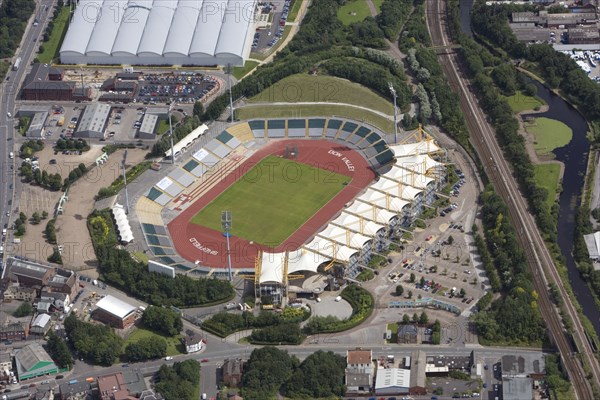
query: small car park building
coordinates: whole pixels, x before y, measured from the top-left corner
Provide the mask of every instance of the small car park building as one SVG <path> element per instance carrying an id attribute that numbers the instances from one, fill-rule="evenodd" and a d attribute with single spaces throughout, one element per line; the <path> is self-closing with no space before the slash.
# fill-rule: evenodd
<path id="1" fill-rule="evenodd" d="M 136 316 L 136 307 L 125 302 L 110 295 L 109 294 L 96 303 L 96 308 L 93 313 L 94 318 L 100 321 L 119 329 L 126 329 L 134 324 Z"/>

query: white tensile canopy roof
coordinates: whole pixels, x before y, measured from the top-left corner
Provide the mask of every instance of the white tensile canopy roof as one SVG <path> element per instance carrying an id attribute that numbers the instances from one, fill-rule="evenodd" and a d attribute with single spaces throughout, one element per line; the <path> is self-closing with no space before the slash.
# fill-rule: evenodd
<path id="1" fill-rule="evenodd" d="M 393 180 L 388 179 L 384 177 L 380 177 L 378 181 L 369 186 L 370 188 L 404 199 L 409 201 L 413 201 L 416 197 L 422 193 L 422 190 L 403 184 Z"/>
<path id="2" fill-rule="evenodd" d="M 416 172 L 421 174 L 425 174 L 434 168 L 438 168 L 443 167 L 442 163 L 436 161 L 429 156 L 417 154 L 400 158 L 397 159 L 395 165 L 396 165 L 407 170 Z"/>
<path id="3" fill-rule="evenodd" d="M 419 189 L 425 189 L 429 183 L 436 181 L 435 179 L 420 173 L 416 173 L 400 167 L 395 164 L 389 171 L 382 175 L 382 177 L 400 182 L 407 185 L 415 187 Z"/>
<path id="4" fill-rule="evenodd" d="M 331 223 L 339 226 L 344 227 L 353 231 L 362 233 L 364 235 L 375 237 L 379 231 L 386 229 L 386 226 L 373 221 L 367 218 L 361 217 L 344 212 L 339 216 L 335 219 L 331 221 Z"/>
<path id="5" fill-rule="evenodd" d="M 411 143 L 391 145 L 389 147 L 394 153 L 396 157 L 403 157 L 418 154 L 425 154 L 439 152 L 441 149 L 437 146 L 433 140 L 427 140 Z"/>
<path id="6" fill-rule="evenodd" d="M 375 205 L 381 208 L 397 213 L 402 213 L 405 207 L 410 206 L 410 202 L 401 199 L 391 194 L 389 196 L 379 191 L 369 188 L 368 190 L 356 199 L 356 200 Z"/>
<path id="7" fill-rule="evenodd" d="M 362 234 L 353 232 L 350 230 L 330 223 L 325 229 L 317 234 L 319 236 L 324 238 L 329 239 L 339 244 L 347 246 L 353 248 L 358 249 L 362 249 L 368 242 L 372 241 L 372 238 L 362 235 Z"/>
<path id="8" fill-rule="evenodd" d="M 295 251 L 290 251 L 288 257 L 288 275 L 302 271 L 306 271 L 317 272 L 317 268 L 322 264 L 331 259 L 320 254 L 314 252 L 306 248 L 301 248 Z M 260 283 L 272 282 L 283 283 L 283 272 L 286 254 L 285 252 L 282 253 L 263 253 L 262 257 L 261 272 L 259 280 Z"/>
<path id="9" fill-rule="evenodd" d="M 116 203 L 112 209 L 113 216 L 117 225 L 117 229 L 121 238 L 121 241 L 129 243 L 134 239 L 130 225 L 126 214 L 123 205 Z"/>
<path id="10" fill-rule="evenodd" d="M 384 209 L 379 208 L 374 205 L 366 203 L 359 201 L 355 201 L 344 211 L 354 214 L 363 218 L 371 220 L 376 222 L 382 224 L 388 225 L 393 219 L 397 217 L 397 214 Z"/>
<path id="11" fill-rule="evenodd" d="M 343 262 L 349 262 L 353 256 L 358 254 L 358 251 L 325 238 L 317 236 L 310 242 L 305 246 L 315 250 L 314 251 L 330 259 L 336 259 Z"/>

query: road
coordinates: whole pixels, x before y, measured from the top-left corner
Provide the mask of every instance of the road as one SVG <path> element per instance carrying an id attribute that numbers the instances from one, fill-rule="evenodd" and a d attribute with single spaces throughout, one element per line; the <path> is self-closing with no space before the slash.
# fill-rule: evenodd
<path id="1" fill-rule="evenodd" d="M 56 0 L 41 0 L 37 5 L 34 15 L 38 20 L 38 26 L 33 26 L 33 15 L 29 20 L 27 28 L 14 58 L 21 57 L 21 67 L 16 71 L 8 71 L 6 80 L 0 85 L 1 98 L 2 100 L 0 114 L 0 141 L 6 144 L 5 149 L 0 152 L 0 172 L 1 176 L 0 185 L 0 203 L 2 211 L 0 218 L 0 223 L 2 227 L 9 223 L 10 217 L 5 213 L 17 205 L 12 203 L 17 189 L 16 174 L 16 157 L 12 161 L 9 157 L 10 151 L 16 151 L 15 142 L 15 131 L 14 126 L 18 121 L 14 118 L 16 98 L 31 61 L 35 56 L 39 45 L 39 41 L 52 14 L 52 10 Z M 7 242 L 11 237 L 10 232 L 6 238 Z M 8 117 L 9 112 L 13 117 Z M 2 259 L 4 266 L 4 255 Z"/>
<path id="2" fill-rule="evenodd" d="M 459 73 L 459 64 L 455 54 L 447 52 L 439 55 L 442 67 L 453 89 L 459 93 L 461 110 L 465 116 L 473 144 L 477 151 L 489 177 L 496 190 L 508 205 L 513 223 L 518 230 L 518 239 L 526 253 L 534 282 L 534 286 L 539 296 L 539 304 L 542 316 L 546 323 L 553 341 L 560 353 L 564 367 L 567 371 L 578 399 L 585 400 L 594 398 L 591 386 L 585 377 L 584 369 L 577 356 L 582 357 L 591 369 L 591 379 L 596 387 L 600 388 L 600 368 L 585 334 L 583 327 L 576 309 L 561 282 L 559 274 L 532 215 L 528 211 L 527 202 L 520 192 L 519 187 L 496 139 L 494 130 L 489 124 L 475 97 L 468 89 L 468 82 Z M 433 46 L 447 46 L 449 42 L 445 28 L 445 1 L 428 0 L 426 18 Z M 578 356 L 565 331 L 558 311 L 549 298 L 548 289 L 549 282 L 554 282 L 561 292 L 565 310 L 573 322 L 573 337 L 580 348 Z"/>

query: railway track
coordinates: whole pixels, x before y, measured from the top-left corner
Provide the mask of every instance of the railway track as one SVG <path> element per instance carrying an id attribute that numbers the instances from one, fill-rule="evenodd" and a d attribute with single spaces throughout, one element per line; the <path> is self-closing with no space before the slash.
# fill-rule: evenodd
<path id="1" fill-rule="evenodd" d="M 459 64 L 455 54 L 448 52 L 439 55 L 441 64 L 450 84 L 460 97 L 460 106 L 466 120 L 472 142 L 494 187 L 508 205 L 511 219 L 517 228 L 518 238 L 526 254 L 532 274 L 534 286 L 539 296 L 538 301 L 542 316 L 546 323 L 553 341 L 560 353 L 563 364 L 572 383 L 577 398 L 581 400 L 589 400 L 594 398 L 592 388 L 586 377 L 580 357 L 584 359 L 591 369 L 591 379 L 596 387 L 600 389 L 600 367 L 587 338 L 577 311 L 561 282 L 557 269 L 532 216 L 528 210 L 527 202 L 520 192 L 518 185 L 496 139 L 494 130 L 488 122 L 475 97 L 468 89 L 468 83 L 459 74 Z M 426 20 L 433 46 L 448 48 L 449 42 L 444 25 L 446 1 L 427 0 Z M 573 322 L 573 338 L 579 349 L 575 348 L 563 326 L 559 312 L 549 298 L 548 287 L 549 282 L 554 282 L 559 289 L 564 302 L 565 309 Z"/>

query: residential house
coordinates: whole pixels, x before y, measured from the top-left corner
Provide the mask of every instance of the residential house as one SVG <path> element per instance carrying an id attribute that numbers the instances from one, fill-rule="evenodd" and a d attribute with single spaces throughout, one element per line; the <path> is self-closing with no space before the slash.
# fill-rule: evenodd
<path id="1" fill-rule="evenodd" d="M 4 300 L 19 300 L 31 302 L 37 297 L 37 291 L 35 288 L 27 287 L 23 287 L 18 283 L 12 283 L 5 291 L 3 295 Z"/>
<path id="2" fill-rule="evenodd" d="M 55 308 L 62 310 L 70 304 L 70 294 L 62 292 L 50 292 L 46 290 L 42 290 L 40 297 L 41 301 L 46 301 L 52 303 Z"/>
<path id="3" fill-rule="evenodd" d="M 223 364 L 222 368 L 222 372 L 223 380 L 224 384 L 231 388 L 237 388 L 241 380 L 243 372 L 243 361 L 240 359 L 226 359 Z"/>
<path id="4" fill-rule="evenodd" d="M 26 340 L 29 334 L 29 327 L 24 324 L 19 322 L 11 323 L 6 325 L 0 326 L 0 341 L 11 340 Z"/>
<path id="5" fill-rule="evenodd" d="M 202 337 L 197 333 L 187 329 L 185 338 L 183 339 L 186 350 L 186 353 L 193 353 L 201 350 L 203 344 Z"/>

